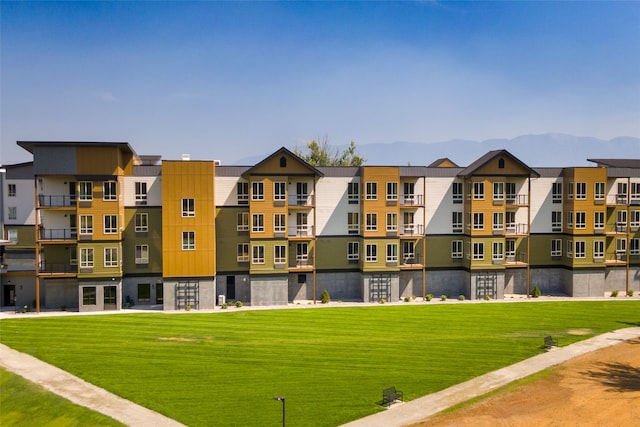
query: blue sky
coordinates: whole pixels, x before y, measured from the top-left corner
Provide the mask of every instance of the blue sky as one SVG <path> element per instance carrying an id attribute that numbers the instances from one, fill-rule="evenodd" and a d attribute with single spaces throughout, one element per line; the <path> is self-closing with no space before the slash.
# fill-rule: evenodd
<path id="1" fill-rule="evenodd" d="M 327 136 L 332 144 L 361 144 L 405 141 L 430 143 L 458 138 L 470 139 L 509 138 L 524 134 L 554 132 L 608 139 L 618 136 L 640 136 L 640 2 L 129 2 L 2 2 L 1 6 L 0 164 L 31 160 L 27 152 L 16 146 L 16 140 L 128 141 L 139 154 L 160 154 L 166 159 L 177 159 L 185 152 L 198 159 L 219 159 L 227 165 L 253 155 L 269 154 L 281 146 L 294 148 L 317 136 Z"/>

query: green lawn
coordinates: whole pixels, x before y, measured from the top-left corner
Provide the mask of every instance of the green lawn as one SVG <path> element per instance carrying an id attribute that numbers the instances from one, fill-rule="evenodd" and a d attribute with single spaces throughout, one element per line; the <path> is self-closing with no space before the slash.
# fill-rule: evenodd
<path id="1" fill-rule="evenodd" d="M 394 385 L 412 399 L 439 390 L 542 352 L 543 337 L 550 334 L 559 338 L 561 346 L 614 329 L 640 325 L 640 300 L 583 302 L 457 303 L 436 304 L 424 303 L 337 308 L 248 311 L 243 309 L 215 314 L 192 313 L 171 315 L 160 313 L 57 317 L 2 320 L 0 340 L 5 344 L 49 362 L 104 388 L 191 426 L 233 425 L 244 426 L 279 425 L 282 405 L 271 398 L 281 395 L 286 397 L 287 424 L 298 426 L 333 426 L 382 410 L 377 404 L 383 388 Z"/>
<path id="2" fill-rule="evenodd" d="M 33 384 L 26 380 L 3 369 L 0 369 L 0 423 L 3 427 L 24 426 L 73 427 L 121 426 L 122 424 L 108 417 L 72 403 L 61 397 L 47 391 L 41 387 Z"/>

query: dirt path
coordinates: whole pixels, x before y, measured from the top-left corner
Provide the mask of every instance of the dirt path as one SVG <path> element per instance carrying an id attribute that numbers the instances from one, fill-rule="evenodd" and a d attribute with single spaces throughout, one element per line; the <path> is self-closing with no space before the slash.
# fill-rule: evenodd
<path id="1" fill-rule="evenodd" d="M 617 345 L 601 349 L 578 357 L 560 365 L 548 376 L 529 384 L 518 387 L 515 391 L 500 393 L 454 413 L 440 416 L 433 416 L 410 427 L 443 426 L 507 426 L 511 427 L 548 426 L 640 426 L 640 339 L 633 339 Z"/>

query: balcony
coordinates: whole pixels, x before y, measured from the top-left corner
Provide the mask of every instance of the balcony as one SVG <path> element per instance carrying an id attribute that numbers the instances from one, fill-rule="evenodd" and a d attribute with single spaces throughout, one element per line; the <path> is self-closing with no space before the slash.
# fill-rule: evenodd
<path id="1" fill-rule="evenodd" d="M 294 259 L 290 260 L 289 265 L 289 272 L 308 272 L 313 271 L 313 257 L 309 255 L 298 255 Z"/>
<path id="2" fill-rule="evenodd" d="M 627 264 L 627 257 L 625 252 L 616 252 L 613 258 L 607 258 L 606 261 L 606 265 L 611 266 L 623 266 Z"/>
<path id="3" fill-rule="evenodd" d="M 70 207 L 76 207 L 76 197 L 68 195 L 50 195 L 38 194 L 38 208 L 47 208 Z"/>
<path id="4" fill-rule="evenodd" d="M 49 276 L 74 277 L 77 275 L 78 270 L 77 265 L 74 265 L 62 263 L 40 263 L 38 266 L 38 274 L 42 276 L 44 275 Z"/>
<path id="5" fill-rule="evenodd" d="M 525 267 L 528 265 L 527 252 L 517 252 L 515 253 L 507 253 L 505 259 L 505 266 L 508 268 L 516 268 Z"/>
<path id="6" fill-rule="evenodd" d="M 405 224 L 400 227 L 400 237 L 424 237 L 424 224 Z"/>
<path id="7" fill-rule="evenodd" d="M 422 194 L 402 194 L 400 200 L 400 207 L 420 207 L 424 205 L 424 198 Z"/>
<path id="8" fill-rule="evenodd" d="M 507 224 L 506 225 L 506 234 L 507 236 L 518 235 L 528 235 L 528 228 L 529 230 L 528 224 L 524 223 L 518 223 L 520 224 L 513 223 L 509 223 Z"/>
<path id="9" fill-rule="evenodd" d="M 516 195 L 508 194 L 506 200 L 506 204 L 509 206 L 528 206 L 528 195 L 524 194 L 520 194 Z"/>
<path id="10" fill-rule="evenodd" d="M 289 238 L 293 238 L 308 239 L 314 237 L 314 226 L 308 225 L 297 225 L 293 226 L 288 226 L 288 234 Z"/>
<path id="11" fill-rule="evenodd" d="M 297 208 L 295 207 L 304 208 L 309 208 L 314 206 L 314 196 L 306 194 L 293 194 L 288 197 L 288 204 L 290 208 Z"/>
<path id="12" fill-rule="evenodd" d="M 40 228 L 39 233 L 38 239 L 41 241 L 65 241 L 65 242 L 77 240 L 77 231 L 74 229 L 60 229 L 44 228 Z"/>
<path id="13" fill-rule="evenodd" d="M 627 227 L 626 223 L 616 223 L 614 226 L 609 229 L 607 229 L 606 234 L 609 235 L 626 234 L 627 232 L 628 227 Z"/>
<path id="14" fill-rule="evenodd" d="M 422 264 L 418 262 L 418 259 L 414 256 L 407 256 L 403 257 L 402 262 L 400 265 L 400 269 L 403 270 L 419 270 L 423 268 Z"/>
<path id="15" fill-rule="evenodd" d="M 616 194 L 612 195 L 608 195 L 607 198 L 607 205 L 627 205 L 628 199 L 628 198 L 626 194 Z"/>

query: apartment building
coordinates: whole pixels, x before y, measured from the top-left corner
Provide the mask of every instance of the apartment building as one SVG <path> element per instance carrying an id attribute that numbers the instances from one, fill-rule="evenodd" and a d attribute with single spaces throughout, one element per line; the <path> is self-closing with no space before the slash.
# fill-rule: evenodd
<path id="1" fill-rule="evenodd" d="M 334 300 L 373 302 L 427 294 L 499 299 L 506 294 L 528 294 L 535 285 L 545 293 L 560 293 L 575 296 L 602 296 L 612 290 L 640 292 L 640 160 L 594 159 L 589 167 L 531 168 L 505 150 L 493 150 L 464 168 L 445 158 L 424 166 L 313 167 L 283 147 L 253 166 L 229 166 L 206 160 L 163 160 L 158 156 L 139 156 L 128 143 L 50 142 L 17 142 L 34 155 L 33 163 L 5 167 L 2 191 L 4 239 L 19 243 L 6 247 L 7 262 L 2 271 L 2 306 L 29 304 L 50 309 L 64 308 L 85 311 L 116 309 L 132 305 L 161 305 L 165 310 L 210 309 L 226 300 L 240 300 L 249 305 L 281 305 L 297 301 L 315 301 L 326 288 Z M 22 272 L 9 255 L 21 252 L 32 266 Z"/>

